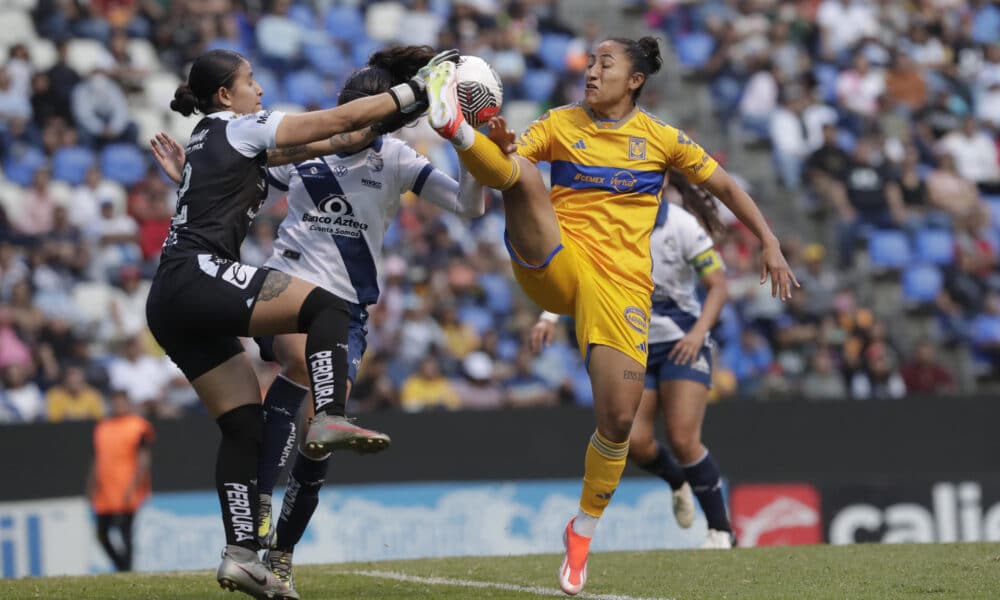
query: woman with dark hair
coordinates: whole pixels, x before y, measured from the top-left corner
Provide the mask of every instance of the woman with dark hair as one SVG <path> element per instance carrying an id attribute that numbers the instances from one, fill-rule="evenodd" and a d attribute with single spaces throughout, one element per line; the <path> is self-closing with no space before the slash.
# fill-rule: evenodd
<path id="1" fill-rule="evenodd" d="M 643 391 L 653 282 L 649 240 L 660 204 L 660 192 L 667 169 L 674 167 L 721 199 L 763 241 L 762 282 L 771 274 L 773 294 L 786 298 L 795 282 L 777 241 L 755 203 L 702 148 L 685 134 L 638 107 L 636 103 L 648 77 L 658 71 L 662 63 L 657 39 L 647 37 L 637 40 L 616 37 L 599 42 L 590 54 L 583 102 L 550 110 L 535 121 L 517 142 L 501 118 L 491 122 L 489 138 L 475 131 L 462 117 L 457 98 L 456 68 L 445 65 L 428 80 L 430 124 L 454 144 L 470 173 L 483 184 L 503 191 L 507 228 L 505 238 L 517 280 L 526 294 L 546 311 L 575 316 L 577 341 L 586 361 L 594 395 L 596 427 L 588 445 L 579 511 L 564 531 L 565 557 L 559 572 L 560 587 L 570 595 L 583 590 L 590 543 L 600 517 L 618 485 L 628 455 L 630 430 Z M 552 191 L 547 190 L 534 162 L 551 162 Z"/>
<path id="2" fill-rule="evenodd" d="M 313 283 L 277 270 L 252 268 L 239 262 L 240 246 L 268 191 L 267 167 L 331 153 L 356 144 L 363 134 L 343 135 L 415 107 L 424 94 L 426 76 L 440 63 L 455 58 L 455 51 L 436 55 L 420 73 L 382 93 L 331 109 L 293 115 L 261 110 L 262 90 L 253 77 L 250 63 L 237 53 L 215 49 L 196 58 L 186 82 L 179 87 L 170 108 L 187 116 L 197 111 L 205 115 L 194 128 L 186 148 L 176 208 L 147 303 L 148 322 L 153 335 L 191 383 L 223 433 L 215 470 L 227 544 L 216 576 L 221 586 L 260 598 L 296 598 L 293 590 L 258 559 L 256 479 L 263 427 L 258 381 L 237 337 L 306 332 L 306 359 L 316 415 L 305 445 L 316 452 L 329 452 L 335 448 L 384 448 L 389 437 L 351 424 L 345 417 L 349 306 L 341 299 Z"/>
<path id="3" fill-rule="evenodd" d="M 310 281 L 344 301 L 349 308 L 348 368 L 345 395 L 349 394 L 366 347 L 367 306 L 379 300 L 378 274 L 384 233 L 400 207 L 400 194 L 410 191 L 450 212 L 469 217 L 480 216 L 485 211 L 483 187 L 463 171 L 460 183 L 434 167 L 402 141 L 372 132 L 357 144 L 338 153 L 268 169 L 270 188 L 288 196 L 288 213 L 280 225 L 273 253 L 264 266 Z M 296 440 L 295 416 L 309 392 L 304 335 L 293 333 L 258 339 L 264 357 L 281 363 L 283 370 L 268 390 L 263 405 L 265 423 L 257 486 L 259 494 L 258 538 L 268 551 L 265 560 L 274 573 L 294 590 L 291 574 L 292 553 L 316 507 L 329 462 L 330 453 L 316 453 L 303 446 L 293 459 L 288 487 L 296 493 L 286 493 L 276 530 L 271 528 L 271 492 Z M 371 55 L 367 66 L 350 74 L 338 97 L 339 106 L 376 95 L 413 76 L 435 53 L 426 45 L 385 49 Z M 161 134 L 153 144 L 154 154 L 167 173 L 179 182 L 184 161 L 184 151 L 171 137 Z M 375 129 L 394 128 L 423 114 L 417 110 Z"/>
<path id="4" fill-rule="evenodd" d="M 681 196 L 681 207 L 664 200 L 660 205 L 651 237 L 652 277 L 654 285 L 649 330 L 649 353 L 646 365 L 645 386 L 630 434 L 628 458 L 647 471 L 663 479 L 671 486 L 675 519 L 682 528 L 691 527 L 695 515 L 693 495 L 697 496 L 708 521 L 708 536 L 702 548 L 730 548 L 732 544 L 731 528 L 720 484 L 721 477 L 718 466 L 701 442 L 701 430 L 711 385 L 712 352 L 709 332 L 716 323 L 728 296 L 724 266 L 709 234 L 722 235 L 726 229 L 719 219 L 714 198 L 686 180 L 681 173 L 671 170 L 669 183 Z M 531 337 L 532 349 L 537 352 L 551 340 L 558 314 L 544 312 L 533 329 Z M 672 454 L 655 438 L 654 421 L 658 410 L 662 410 Z M 696 287 L 698 281 L 708 290 L 704 302 L 699 302 Z"/>

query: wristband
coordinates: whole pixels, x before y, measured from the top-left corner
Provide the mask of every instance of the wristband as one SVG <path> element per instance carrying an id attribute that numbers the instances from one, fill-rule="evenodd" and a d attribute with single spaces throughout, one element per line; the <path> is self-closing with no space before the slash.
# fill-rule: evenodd
<path id="1" fill-rule="evenodd" d="M 539 320 L 546 321 L 552 323 L 556 323 L 560 319 L 560 315 L 551 312 L 545 311 L 539 316 Z"/>
<path id="2" fill-rule="evenodd" d="M 409 82 L 406 82 L 392 87 L 388 92 L 392 97 L 396 104 L 398 109 L 402 110 L 409 107 L 416 102 L 416 95 L 415 86 Z"/>

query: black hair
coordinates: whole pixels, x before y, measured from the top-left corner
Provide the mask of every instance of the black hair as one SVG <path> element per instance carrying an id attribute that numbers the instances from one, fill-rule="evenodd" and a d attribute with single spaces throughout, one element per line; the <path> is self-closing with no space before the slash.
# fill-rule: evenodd
<path id="1" fill-rule="evenodd" d="M 641 73 L 647 78 L 660 70 L 662 63 L 658 39 L 650 36 L 646 36 L 637 40 L 621 37 L 607 38 L 611 41 L 621 44 L 624 48 L 625 53 L 629 58 L 632 64 L 632 73 Z M 633 102 L 637 101 L 647 80 L 642 83 L 632 94 Z"/>
<path id="2" fill-rule="evenodd" d="M 720 218 L 715 198 L 703 188 L 690 183 L 681 172 L 671 169 L 669 173 L 669 182 L 681 195 L 683 208 L 696 216 L 712 237 L 721 237 L 728 231 Z"/>
<path id="3" fill-rule="evenodd" d="M 237 53 L 229 50 L 215 49 L 202 54 L 195 59 L 186 81 L 178 87 L 170 104 L 171 109 L 185 116 L 189 116 L 197 111 L 206 114 L 213 112 L 215 95 L 220 87 L 230 88 L 241 64 L 248 59 Z"/>
<path id="4" fill-rule="evenodd" d="M 338 104 L 343 104 L 362 97 L 374 95 L 385 92 L 393 86 L 403 83 L 414 76 L 437 52 L 429 46 L 400 46 L 381 50 L 371 55 L 366 66 L 349 74 L 338 97 Z"/>

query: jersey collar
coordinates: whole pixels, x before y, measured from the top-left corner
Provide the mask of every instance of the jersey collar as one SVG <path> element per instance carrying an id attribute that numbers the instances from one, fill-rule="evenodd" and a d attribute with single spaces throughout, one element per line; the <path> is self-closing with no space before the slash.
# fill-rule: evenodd
<path id="1" fill-rule="evenodd" d="M 354 152 L 348 153 L 337 153 L 336 156 L 340 158 L 346 158 L 354 155 L 364 151 L 370 148 L 375 150 L 375 152 L 380 152 L 382 148 L 383 142 L 383 136 L 379 136 L 369 145 L 358 150 Z"/>
<path id="2" fill-rule="evenodd" d="M 211 113 L 205 116 L 208 118 L 214 118 L 226 120 L 230 120 L 234 119 L 238 117 L 233 111 L 227 111 L 219 111 Z"/>
<path id="3" fill-rule="evenodd" d="M 598 118 L 587 104 L 581 102 L 581 106 L 586 114 L 587 114 L 599 129 L 608 130 L 619 129 L 629 122 L 641 109 L 637 103 L 630 112 L 620 119 L 616 120 Z"/>

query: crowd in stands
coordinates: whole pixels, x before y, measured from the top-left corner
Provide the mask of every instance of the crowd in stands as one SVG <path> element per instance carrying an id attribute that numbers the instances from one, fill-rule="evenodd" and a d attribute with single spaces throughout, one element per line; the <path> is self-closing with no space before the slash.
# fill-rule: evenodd
<path id="1" fill-rule="evenodd" d="M 785 306 L 760 287 L 753 236 L 734 221 L 722 245 L 732 298 L 716 331 L 715 397 L 782 395 L 819 400 L 885 397 L 956 390 L 959 382 L 936 355 L 945 343 L 974 349 L 981 374 L 991 374 L 1000 340 L 1000 287 L 996 273 L 1000 180 L 995 133 L 1000 124 L 1000 9 L 995 3 L 931 0 L 916 3 L 841 1 L 710 0 L 703 2 L 652 1 L 634 4 L 673 49 L 691 85 L 708 85 L 720 125 L 743 144 L 770 147 L 781 183 L 800 202 L 787 208 L 819 215 L 832 235 L 822 243 L 786 238 L 787 253 L 804 288 Z M 25 0 L 0 12 L 0 41 L 9 50 L 0 85 L 0 423 L 100 417 L 110 391 L 123 390 L 149 415 L 164 418 L 201 410 L 190 386 L 145 329 L 145 296 L 173 210 L 176 189 L 150 161 L 145 140 L 164 129 L 183 142 L 194 123 L 166 110 L 187 64 L 204 49 L 229 48 L 251 57 L 268 107 L 292 111 L 333 105 L 339 83 L 377 48 L 392 43 L 456 47 L 489 60 L 505 82 L 505 114 L 517 129 L 549 107 L 580 100 L 587 49 L 601 34 L 599 23 L 573 30 L 559 18 L 571 2 L 503 0 L 372 2 L 115 1 Z M 354 410 L 492 408 L 593 402 L 569 321 L 562 321 L 553 344 L 535 357 L 525 341 L 538 314 L 514 284 L 502 240 L 503 216 L 498 197 L 491 197 L 486 216 L 469 222 L 409 197 L 387 233 L 381 300 L 370 312 L 368 351 L 353 390 Z M 903 292 L 936 314 L 941 323 L 928 338 L 904 346 L 856 294 L 859 249 L 872 244 L 867 262 L 902 271 Z M 457 174 L 457 156 L 423 123 L 398 133 L 444 171 Z M 245 262 L 259 264 L 268 256 L 283 205 L 262 211 L 242 251 Z M 275 365 L 254 360 L 264 387 L 274 378 Z M 643 100 L 670 99 L 652 87 Z"/>

